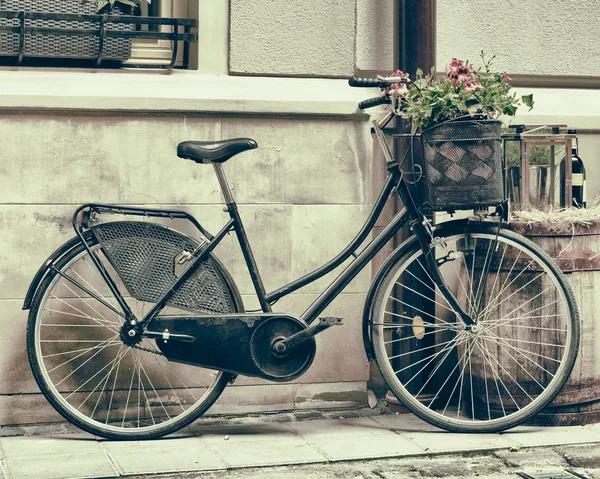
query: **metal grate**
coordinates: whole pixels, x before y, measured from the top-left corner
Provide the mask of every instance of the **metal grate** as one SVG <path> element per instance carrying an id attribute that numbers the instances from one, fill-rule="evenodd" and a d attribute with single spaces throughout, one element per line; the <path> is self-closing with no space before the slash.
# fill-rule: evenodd
<path id="1" fill-rule="evenodd" d="M 85 36 L 45 35 L 38 35 L 26 33 L 24 55 L 29 56 L 59 58 L 97 58 L 99 47 L 99 37 Z M 60 13 L 95 14 L 97 9 L 97 0 L 0 0 L 0 10 L 4 10 L 49 13 Z M 103 53 L 104 59 L 124 61 L 131 57 L 132 39 L 114 38 L 106 38 Z M 82 21 L 36 20 L 25 19 L 25 27 L 47 28 L 98 29 L 97 23 Z M 0 55 L 7 55 L 14 56 L 18 54 L 20 42 L 19 33 L 8 33 L 2 32 L 0 36 Z M 106 30 L 124 31 L 133 30 L 133 25 L 124 23 L 107 23 Z M 0 18 L 0 26 L 19 27 L 19 19 Z M 116 6 L 112 9 L 115 14 L 128 14 L 132 12 Z"/>
<path id="2" fill-rule="evenodd" d="M 153 224 L 138 222 L 112 222 L 95 226 L 91 229 L 100 242 L 105 254 L 123 281 L 130 294 L 138 300 L 153 302 L 158 302 L 176 281 L 176 259 L 184 252 L 193 252 L 201 245 L 193 239 L 168 228 Z M 235 311 L 232 295 L 220 272 L 214 258 L 210 257 L 201 263 L 196 272 L 183 283 L 167 304 L 206 313 L 226 313 Z M 209 243 L 205 238 L 203 243 Z"/>
<path id="3" fill-rule="evenodd" d="M 426 181 L 422 182 L 421 190 L 433 210 L 442 210 L 466 209 L 479 206 L 496 205 L 504 202 L 504 178 L 502 165 L 500 123 L 496 121 L 457 121 L 442 124 L 424 131 L 421 136 L 424 156 Z"/>

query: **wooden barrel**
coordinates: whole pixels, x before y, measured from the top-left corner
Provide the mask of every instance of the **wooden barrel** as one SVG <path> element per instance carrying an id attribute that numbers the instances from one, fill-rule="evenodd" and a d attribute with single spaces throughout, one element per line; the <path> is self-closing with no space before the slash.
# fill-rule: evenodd
<path id="1" fill-rule="evenodd" d="M 530 424 L 554 426 L 590 424 L 600 421 L 600 224 L 594 224 L 590 226 L 566 224 L 539 224 L 531 225 L 512 223 L 510 228 L 527 237 L 545 250 L 557 263 L 569 280 L 577 301 L 581 322 L 581 341 L 577 361 L 568 381 L 562 390 L 550 405 L 529 421 Z"/>

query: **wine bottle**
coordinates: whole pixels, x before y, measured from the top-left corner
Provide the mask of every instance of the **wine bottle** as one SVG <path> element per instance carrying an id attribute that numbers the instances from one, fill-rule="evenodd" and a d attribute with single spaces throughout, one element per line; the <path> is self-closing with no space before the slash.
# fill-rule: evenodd
<path id="1" fill-rule="evenodd" d="M 572 202 L 573 206 L 581 208 L 586 208 L 587 204 L 586 193 L 586 173 L 584 164 L 578 153 L 578 140 L 576 137 L 572 150 Z M 568 133 L 576 134 L 576 130 L 569 130 Z"/>

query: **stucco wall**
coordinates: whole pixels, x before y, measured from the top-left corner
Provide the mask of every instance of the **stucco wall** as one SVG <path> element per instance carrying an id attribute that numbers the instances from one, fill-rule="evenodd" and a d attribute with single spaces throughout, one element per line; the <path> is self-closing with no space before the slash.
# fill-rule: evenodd
<path id="1" fill-rule="evenodd" d="M 391 47 L 394 41 L 390 36 L 392 20 L 392 0 L 324 0 L 319 2 L 304 0 L 291 2 L 282 0 L 260 0 L 249 2 L 245 0 L 231 0 L 230 25 L 230 73 L 241 74 L 290 76 L 345 77 L 353 75 L 356 70 L 392 69 Z"/>
<path id="2" fill-rule="evenodd" d="M 600 40 L 600 6 L 596 0 L 582 0 L 574 2 L 569 0 L 529 0 L 525 2 L 517 0 L 437 0 L 438 70 L 442 70 L 452 57 L 468 58 L 473 62 L 479 59 L 479 53 L 482 49 L 489 54 L 495 53 L 498 57 L 495 64 L 498 69 L 514 73 L 544 75 L 583 75 L 600 76 L 600 51 L 598 47 Z"/>
<path id="3" fill-rule="evenodd" d="M 0 340 L 0 425 L 55 421 L 60 419 L 37 390 L 26 359 L 25 334 L 27 312 L 21 310 L 23 298 L 34 273 L 52 251 L 74 235 L 69 220 L 76 205 L 90 201 L 187 209 L 213 233 L 226 222 L 217 181 L 211 167 L 176 158 L 175 147 L 180 140 L 205 140 L 244 136 L 255 138 L 261 147 L 233 158 L 224 164 L 268 291 L 274 289 L 326 262 L 352 239 L 368 211 L 366 204 L 370 201 L 371 145 L 366 123 L 354 119 L 336 120 L 323 118 L 297 119 L 234 116 L 105 114 L 90 115 L 55 112 L 46 115 L 3 112 L 0 118 L 0 135 L 12 141 L 4 143 L 0 179 L 0 320 L 4 333 Z M 346 325 L 319 336 L 317 357 L 309 373 L 292 383 L 276 385 L 260 380 L 239 378 L 235 386 L 228 388 L 211 412 L 223 413 L 357 405 L 365 398 L 368 367 L 361 340 L 361 309 L 371 276 L 367 268 L 324 313 L 344 317 Z M 236 280 L 248 309 L 256 308 L 252 284 L 243 266 L 241 252 L 230 235 L 216 251 Z M 329 281 L 323 279 L 278 302 L 275 310 L 301 314 Z M 176 227 L 193 232 L 183 224 L 175 222 Z"/>

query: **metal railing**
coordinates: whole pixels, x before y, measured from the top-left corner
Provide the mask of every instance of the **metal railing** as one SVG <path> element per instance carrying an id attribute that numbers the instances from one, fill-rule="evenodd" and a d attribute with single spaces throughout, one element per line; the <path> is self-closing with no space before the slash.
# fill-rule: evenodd
<path id="1" fill-rule="evenodd" d="M 16 56 L 18 65 L 22 64 L 24 58 L 27 35 L 40 35 L 84 37 L 99 37 L 96 65 L 100 66 L 103 60 L 106 38 L 169 40 L 173 42 L 171 60 L 169 64 L 127 63 L 127 67 L 174 69 L 179 51 L 179 44 L 183 42 L 183 68 L 187 68 L 189 63 L 189 44 L 197 41 L 197 34 L 191 33 L 191 29 L 198 26 L 197 20 L 186 18 L 147 17 L 126 15 L 41 13 L 20 11 L 0 11 L 0 19 L 18 19 L 20 26 L 0 26 L 0 33 L 14 33 L 19 35 L 19 48 Z M 26 20 L 41 21 L 91 22 L 96 24 L 96 28 L 71 28 L 26 26 Z M 111 24 L 117 24 L 169 26 L 173 27 L 173 32 L 149 31 L 135 31 L 111 30 L 106 27 Z"/>

